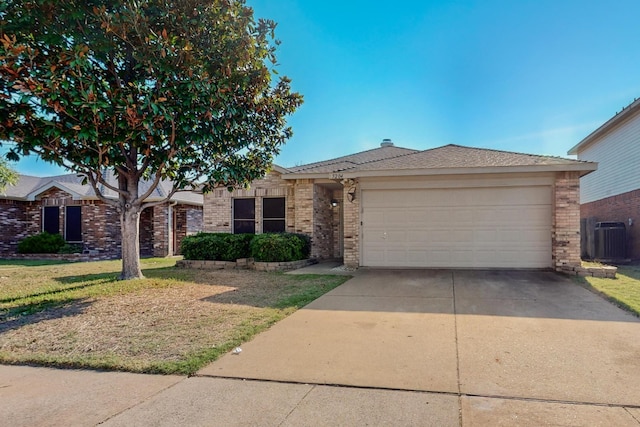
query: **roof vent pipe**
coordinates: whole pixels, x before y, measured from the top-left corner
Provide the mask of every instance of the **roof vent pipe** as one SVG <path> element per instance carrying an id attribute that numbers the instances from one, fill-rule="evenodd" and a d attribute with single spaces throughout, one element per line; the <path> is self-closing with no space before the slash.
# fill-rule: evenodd
<path id="1" fill-rule="evenodd" d="M 394 144 L 391 139 L 387 139 L 385 138 L 380 145 L 382 147 L 393 147 L 394 145 Z"/>

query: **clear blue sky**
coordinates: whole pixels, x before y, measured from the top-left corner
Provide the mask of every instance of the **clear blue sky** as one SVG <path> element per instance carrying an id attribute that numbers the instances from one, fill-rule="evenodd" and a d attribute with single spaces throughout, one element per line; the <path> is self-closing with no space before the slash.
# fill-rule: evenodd
<path id="1" fill-rule="evenodd" d="M 377 147 L 383 138 L 391 138 L 397 146 L 423 149 L 452 144 L 566 157 L 567 150 L 640 95 L 640 2 L 636 0 L 498 0 L 456 1 L 274 0 L 247 0 L 258 16 L 275 20 L 278 24 L 276 35 L 282 42 L 278 50 L 279 72 L 290 77 L 294 89 L 305 96 L 305 104 L 289 119 L 295 135 L 283 148 L 275 162 L 285 167 L 339 156 Z M 57 172 L 41 162 L 23 161 L 18 166 L 19 172 L 38 175 Z"/>

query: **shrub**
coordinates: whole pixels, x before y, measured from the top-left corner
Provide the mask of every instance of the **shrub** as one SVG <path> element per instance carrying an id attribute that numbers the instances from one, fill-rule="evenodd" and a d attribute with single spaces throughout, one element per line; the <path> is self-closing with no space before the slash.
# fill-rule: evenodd
<path id="1" fill-rule="evenodd" d="M 18 243 L 18 253 L 25 254 L 54 254 L 59 252 L 64 247 L 66 243 L 60 234 L 51 234 L 43 231 L 42 233 L 32 236 L 27 237 Z"/>
<path id="2" fill-rule="evenodd" d="M 249 257 L 249 245 L 253 235 L 249 234 L 209 233 L 199 233 L 185 238 L 184 238 L 181 244 L 181 251 L 185 259 L 192 260 L 210 260 L 233 261 L 239 258 L 245 258 Z"/>
<path id="3" fill-rule="evenodd" d="M 256 235 L 251 242 L 250 247 L 251 251 L 251 255 L 256 261 L 263 262 L 285 262 L 299 260 L 307 258 L 304 254 L 306 240 L 296 234 L 284 233 L 268 233 L 266 234 Z"/>
<path id="4" fill-rule="evenodd" d="M 301 239 L 303 242 L 302 254 L 303 258 L 301 259 L 306 259 L 310 257 L 311 249 L 311 238 L 309 235 L 300 233 L 291 233 L 291 235 L 294 235 Z"/>
<path id="5" fill-rule="evenodd" d="M 81 244 L 72 244 L 66 243 L 64 246 L 59 249 L 58 253 L 61 254 L 73 254 L 82 253 L 83 249 L 83 245 Z"/>

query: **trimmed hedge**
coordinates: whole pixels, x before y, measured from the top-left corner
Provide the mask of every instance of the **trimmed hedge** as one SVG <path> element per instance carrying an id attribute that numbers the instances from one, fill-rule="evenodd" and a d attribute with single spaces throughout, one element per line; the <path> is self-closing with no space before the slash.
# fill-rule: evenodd
<path id="1" fill-rule="evenodd" d="M 241 258 L 252 258 L 260 262 L 289 262 L 308 258 L 310 254 L 311 240 L 309 236 L 303 234 L 287 233 L 269 233 L 257 235 L 249 234 L 207 233 L 198 233 L 198 234 L 184 238 L 181 244 L 181 252 L 186 260 L 202 260 L 235 261 Z"/>
<path id="2" fill-rule="evenodd" d="M 206 260 L 235 261 L 240 258 L 249 258 L 249 244 L 253 237 L 252 234 L 207 233 L 198 233 L 198 234 L 184 238 L 181 244 L 181 251 L 185 259 L 196 260 Z"/>
<path id="3" fill-rule="evenodd" d="M 260 262 L 284 262 L 295 261 L 305 259 L 304 252 L 304 241 L 298 235 L 281 233 L 269 233 L 265 234 L 256 235 L 251 242 L 250 246 L 251 252 L 251 257 Z"/>
<path id="4" fill-rule="evenodd" d="M 45 232 L 39 234 L 27 237 L 19 242 L 17 249 L 18 253 L 23 254 L 57 254 L 66 244 L 66 243 L 62 236 L 58 234 L 52 234 Z"/>

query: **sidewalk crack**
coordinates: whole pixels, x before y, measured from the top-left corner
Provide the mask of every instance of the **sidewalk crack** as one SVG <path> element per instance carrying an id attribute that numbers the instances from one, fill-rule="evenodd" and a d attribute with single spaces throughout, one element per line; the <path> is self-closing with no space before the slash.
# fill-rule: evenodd
<path id="1" fill-rule="evenodd" d="M 318 385 L 311 385 L 311 388 L 304 395 L 293 407 L 285 416 L 282 421 L 278 424 L 279 427 L 283 425 L 291 415 L 307 397 L 317 386 Z"/>
<path id="2" fill-rule="evenodd" d="M 455 275 L 454 271 L 451 271 L 452 294 L 453 306 L 454 328 L 455 351 L 456 363 L 456 368 L 458 399 L 459 421 L 459 425 L 462 426 L 462 396 L 461 392 L 460 369 L 459 351 L 458 340 L 457 310 L 456 305 L 455 282 Z"/>
<path id="3" fill-rule="evenodd" d="M 640 419 L 639 419 L 635 416 L 634 415 L 630 410 L 629 412 L 629 408 L 625 407 L 623 408 L 638 424 L 639 426 L 640 424 Z"/>

